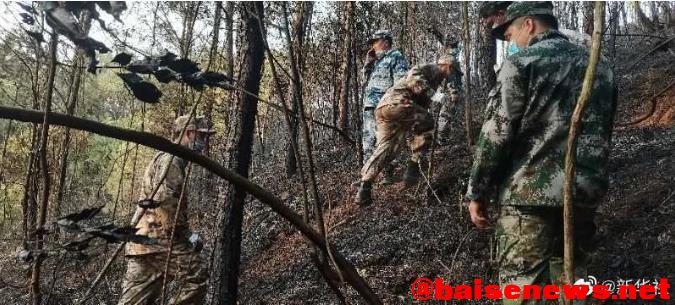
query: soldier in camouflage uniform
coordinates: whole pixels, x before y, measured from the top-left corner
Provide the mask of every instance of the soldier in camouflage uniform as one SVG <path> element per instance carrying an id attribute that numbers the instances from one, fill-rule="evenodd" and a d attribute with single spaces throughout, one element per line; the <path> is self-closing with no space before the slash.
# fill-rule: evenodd
<path id="1" fill-rule="evenodd" d="M 501 284 L 532 285 L 561 284 L 563 273 L 562 253 L 563 245 L 562 216 L 564 169 L 565 154 L 571 116 L 581 89 L 589 58 L 588 50 L 572 43 L 556 29 L 557 22 L 547 2 L 517 2 L 507 8 L 507 21 L 492 31 L 496 38 L 515 42 L 521 51 L 506 58 L 498 77 L 497 87 L 502 97 L 490 99 L 486 112 L 486 119 L 477 144 L 466 196 L 472 222 L 480 229 L 490 225 L 486 212 L 491 190 L 497 190 L 501 206 L 496 228 Z M 583 116 L 583 127 L 578 139 L 574 196 L 575 242 L 575 270 L 577 278 L 585 276 L 586 254 L 591 245 L 595 229 L 593 219 L 596 207 L 608 188 L 607 165 L 617 97 L 614 75 L 608 62 L 600 59 L 591 96 Z M 504 300 L 504 304 L 544 304 L 544 300 Z"/>
<path id="2" fill-rule="evenodd" d="M 381 30 L 374 33 L 368 42 L 371 46 L 366 58 L 362 72 L 366 83 L 364 93 L 362 145 L 363 149 L 363 158 L 364 162 L 369 159 L 375 149 L 376 141 L 376 122 L 374 113 L 376 108 L 382 97 L 389 88 L 394 85 L 395 81 L 405 76 L 409 69 L 408 64 L 401 52 L 392 48 L 393 38 L 392 34 L 388 31 Z M 388 166 L 382 184 L 393 184 L 393 166 Z"/>
<path id="3" fill-rule="evenodd" d="M 122 287 L 122 295 L 118 305 L 143 305 L 150 304 L 160 297 L 164 275 L 166 261 L 172 228 L 176 225 L 167 278 L 178 283 L 177 293 L 168 303 L 178 305 L 199 305 L 203 304 L 207 286 L 207 274 L 200 257 L 192 242 L 195 234 L 191 235 L 188 223 L 188 213 L 187 192 L 183 192 L 183 187 L 187 162 L 170 154 L 159 152 L 146 168 L 142 184 L 141 203 L 149 204 L 150 208 L 138 207 L 132 221 L 138 229 L 136 234 L 150 237 L 156 240 L 157 244 L 149 245 L 130 243 L 126 245 L 127 268 Z M 189 116 L 181 116 L 174 122 L 174 137 L 176 143 L 200 152 L 208 136 L 213 133 L 205 119 L 199 117 L 189 120 Z M 177 139 L 184 126 L 186 130 L 182 138 Z"/>
<path id="4" fill-rule="evenodd" d="M 433 133 L 434 124 L 433 115 L 427 110 L 431 105 L 431 99 L 437 89 L 450 75 L 455 63 L 454 58 L 448 56 L 440 59 L 437 64 L 417 66 L 410 70 L 406 77 L 399 80 L 383 96 L 375 111 L 375 115 L 377 122 L 377 146 L 373 154 L 364 165 L 361 172 L 361 181 L 355 202 L 360 205 L 366 205 L 372 202 L 371 194 L 372 182 L 380 172 L 384 170 L 398 154 L 405 144 L 408 132 L 412 130 L 413 138 L 410 142 L 412 157 L 408 162 L 404 179 L 405 187 L 416 184 L 419 179 L 419 162 L 424 151 L 430 146 Z"/>

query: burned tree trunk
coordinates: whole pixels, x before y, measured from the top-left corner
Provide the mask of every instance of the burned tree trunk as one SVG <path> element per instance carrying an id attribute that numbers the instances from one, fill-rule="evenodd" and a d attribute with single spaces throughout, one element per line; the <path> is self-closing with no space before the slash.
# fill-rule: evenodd
<path id="1" fill-rule="evenodd" d="M 352 61 L 351 57 L 352 53 L 355 3 L 353 1 L 345 2 L 346 11 L 345 16 L 345 36 L 343 54 L 343 61 L 341 69 L 342 74 L 341 81 L 339 103 L 339 113 L 338 126 L 342 131 L 346 131 L 348 124 L 348 112 L 349 114 L 348 104 L 350 87 L 351 65 Z"/>
<path id="2" fill-rule="evenodd" d="M 470 29 L 468 9 L 468 5 L 465 1 L 462 5 L 463 25 L 463 37 L 464 45 L 463 49 L 464 53 L 464 72 L 465 78 L 464 82 L 465 92 L 465 124 L 467 143 L 471 148 L 474 143 L 474 138 L 472 130 L 471 98 L 471 92 L 470 47 Z"/>
<path id="3" fill-rule="evenodd" d="M 40 138 L 39 151 L 39 166 L 43 183 L 42 192 L 40 196 L 40 204 L 37 215 L 37 221 L 33 231 L 35 239 L 34 249 L 37 254 L 34 261 L 32 269 L 30 289 L 31 300 L 33 305 L 41 305 L 40 275 L 42 262 L 45 258 L 41 253 L 44 239 L 44 235 L 40 233 L 46 221 L 48 203 L 51 188 L 49 168 L 47 157 L 47 149 L 49 133 L 49 116 L 51 111 L 52 97 L 54 89 L 54 80 L 56 72 L 57 58 L 58 35 L 54 30 L 50 44 L 50 52 L 48 77 L 44 97 L 44 116 Z"/>
<path id="4" fill-rule="evenodd" d="M 54 204 L 54 214 L 57 218 L 61 212 L 61 207 L 65 191 L 65 185 L 70 147 L 71 133 L 71 128 L 65 128 L 64 135 L 61 143 L 60 154 L 61 159 L 59 164 L 58 179 L 56 195 L 56 200 Z M 78 51 L 73 61 L 75 68 L 71 71 L 70 80 L 70 86 L 66 108 L 66 114 L 73 115 L 78 101 L 79 94 L 83 71 L 77 67 L 84 65 L 84 56 L 82 51 Z M 91 23 L 91 17 L 86 12 L 81 21 L 84 26 L 85 35 L 87 32 L 88 34 Z M 54 230 L 54 238 L 58 240 L 60 231 L 57 225 Z"/>
<path id="5" fill-rule="evenodd" d="M 300 65 L 300 72 L 301 74 L 304 66 L 303 50 L 305 31 L 310 17 L 312 13 L 313 6 L 313 2 L 300 2 L 294 17 L 292 28 L 293 32 L 292 46 L 296 51 L 294 61 Z M 291 110 L 294 115 L 292 117 L 289 143 L 287 146 L 286 169 L 286 173 L 288 177 L 294 176 L 297 171 L 298 162 L 295 157 L 295 154 L 292 147 L 297 144 L 298 138 L 298 111 L 301 111 L 298 102 L 302 97 L 300 92 L 293 90 L 291 85 L 289 95 L 292 97 L 288 100 L 292 101 Z M 293 80 L 299 82 L 297 86 L 301 88 L 302 77 Z"/>
<path id="6" fill-rule="evenodd" d="M 480 81 L 481 85 L 485 88 L 492 88 L 496 82 L 496 74 L 494 71 L 494 67 L 496 64 L 497 53 L 496 40 L 492 37 L 490 28 L 480 27 L 478 28 L 479 36 L 477 40 L 480 44 L 477 55 L 478 59 L 478 65 Z"/>
<path id="7" fill-rule="evenodd" d="M 593 31 L 593 2 L 587 1 L 589 2 L 584 2 L 582 3 L 583 7 L 583 18 L 584 16 L 583 28 L 584 32 L 589 35 L 592 35 Z"/>
<path id="8" fill-rule="evenodd" d="M 234 9 L 234 1 L 227 1 L 225 9 L 226 13 L 225 20 L 225 28 L 226 32 L 225 43 L 225 49 L 226 67 L 227 75 L 232 78 L 234 73 L 233 35 L 234 31 L 233 29 Z"/>
<path id="9" fill-rule="evenodd" d="M 216 289 L 216 304 L 223 305 L 237 303 L 242 232 L 242 226 L 244 201 L 247 194 L 241 187 L 230 186 L 225 200 L 220 203 L 218 220 L 220 235 L 216 245 L 214 273 Z M 230 143 L 226 152 L 226 159 L 229 167 L 242 176 L 247 178 L 249 171 L 254 135 L 255 119 L 257 112 L 257 99 L 243 92 L 237 92 L 235 101 L 230 110 L 230 132 L 228 136 Z M 245 24 L 245 32 L 246 44 L 239 78 L 245 90 L 256 95 L 259 93 L 264 55 L 264 43 L 260 30 L 263 14 L 263 2 L 242 2 L 240 13 Z"/>

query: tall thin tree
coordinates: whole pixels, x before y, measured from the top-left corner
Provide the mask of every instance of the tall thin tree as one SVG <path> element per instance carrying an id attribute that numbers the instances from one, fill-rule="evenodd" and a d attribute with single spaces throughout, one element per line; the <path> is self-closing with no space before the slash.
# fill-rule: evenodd
<path id="1" fill-rule="evenodd" d="M 242 232 L 242 227 L 244 202 L 247 194 L 240 186 L 230 186 L 227 192 L 226 199 L 220 203 L 218 220 L 221 233 L 217 243 L 216 262 L 214 276 L 219 278 L 216 295 L 218 305 L 237 304 Z M 257 98 L 243 92 L 238 92 L 231 108 L 230 122 L 225 122 L 231 126 L 229 135 L 230 143 L 226 151 L 226 158 L 229 167 L 244 177 L 248 177 L 254 136 L 255 119 L 257 112 Z M 260 29 L 264 16 L 263 2 L 241 2 L 240 7 L 240 14 L 245 25 L 245 34 L 246 40 L 243 52 L 243 60 L 238 78 L 246 91 L 258 96 L 262 74 L 262 66 L 264 59 L 264 44 Z"/>
<path id="2" fill-rule="evenodd" d="M 41 300 L 40 279 L 41 267 L 44 257 L 41 252 L 44 239 L 43 228 L 46 221 L 49 198 L 51 188 L 48 158 L 49 116 L 50 116 L 52 101 L 52 95 L 54 91 L 54 82 L 56 71 L 57 60 L 58 34 L 54 30 L 51 36 L 49 52 L 49 68 L 43 101 L 44 115 L 40 137 L 39 154 L 39 167 L 41 171 L 42 183 L 42 191 L 40 197 L 40 205 L 38 211 L 36 225 L 33 232 L 35 240 L 34 248 L 37 255 L 33 264 L 32 270 L 30 290 L 31 300 L 33 305 L 41 305 Z"/>

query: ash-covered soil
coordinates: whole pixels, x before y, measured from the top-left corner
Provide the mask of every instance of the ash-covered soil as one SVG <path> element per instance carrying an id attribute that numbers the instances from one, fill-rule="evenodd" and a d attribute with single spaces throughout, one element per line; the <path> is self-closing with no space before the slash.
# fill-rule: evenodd
<path id="1" fill-rule="evenodd" d="M 496 283 L 497 270 L 492 230 L 478 231 L 470 224 L 467 211 L 459 204 L 471 157 L 463 144 L 440 149 L 434 156 L 435 172 L 432 184 L 440 201 L 422 185 L 418 190 L 399 193 L 392 187 L 377 186 L 374 195 L 376 199 L 372 206 L 360 208 L 351 202 L 356 190 L 350 185 L 356 178 L 357 162 L 340 151 L 325 151 L 317 157 L 319 186 L 327 209 L 325 215 L 330 240 L 343 255 L 352 262 L 386 304 L 408 304 L 417 302 L 411 297 L 410 286 L 417 277 L 440 278 L 454 285 L 463 283 L 471 284 L 474 278 L 481 278 L 484 283 Z M 663 129 L 629 129 L 615 133 L 611 164 L 611 188 L 596 217 L 599 226 L 597 248 L 588 272 L 600 280 L 669 278 L 672 283 L 675 277 L 675 223 L 671 220 L 675 210 L 675 174 L 673 149 L 675 142 L 675 128 Z M 249 211 L 254 216 L 246 219 L 241 286 L 241 304 L 340 304 L 320 274 L 310 258 L 312 250 L 304 239 L 282 220 L 254 202 Z M 275 186 L 289 198 L 289 203 L 301 211 L 301 185 L 284 185 Z M 347 284 L 342 289 L 350 304 L 362 304 L 363 300 Z M 257 181 L 269 187 L 277 185 L 269 175 L 257 173 L 269 179 Z M 466 302 L 461 304 L 498 304 L 487 300 Z M 650 304 L 667 304 L 668 301 L 650 301 Z M 643 300 L 627 304 L 641 304 Z"/>

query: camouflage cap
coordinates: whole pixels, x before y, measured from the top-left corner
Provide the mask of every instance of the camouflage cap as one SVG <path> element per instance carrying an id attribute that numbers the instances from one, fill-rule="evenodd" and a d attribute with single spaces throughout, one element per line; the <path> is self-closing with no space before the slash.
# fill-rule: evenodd
<path id="1" fill-rule="evenodd" d="M 216 132 L 210 128 L 208 120 L 205 117 L 201 116 L 190 118 L 190 115 L 184 115 L 175 119 L 173 128 L 175 133 L 180 133 L 185 126 L 186 131 L 192 130 L 212 134 Z"/>
<path id="2" fill-rule="evenodd" d="M 502 10 L 506 10 L 507 8 L 514 1 L 483 1 L 479 9 L 479 16 L 482 18 L 486 18 L 497 13 L 498 11 Z"/>
<path id="3" fill-rule="evenodd" d="M 524 1 L 520 2 L 515 2 L 508 7 L 506 11 L 506 21 L 492 30 L 492 34 L 496 39 L 505 40 L 504 34 L 509 25 L 516 19 L 520 17 L 536 15 L 549 15 L 553 16 L 553 4 L 549 1 Z"/>
<path id="4" fill-rule="evenodd" d="M 393 36 L 391 32 L 387 30 L 378 30 L 368 39 L 368 43 L 371 44 L 375 41 L 381 39 L 385 39 L 391 42 L 393 41 Z"/>

